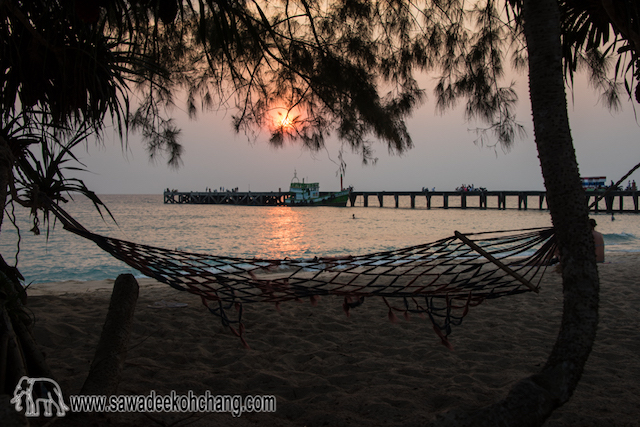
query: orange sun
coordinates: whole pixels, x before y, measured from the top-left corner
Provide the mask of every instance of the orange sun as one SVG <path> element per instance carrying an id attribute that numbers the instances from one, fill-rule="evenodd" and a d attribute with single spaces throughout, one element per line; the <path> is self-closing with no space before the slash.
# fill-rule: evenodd
<path id="1" fill-rule="evenodd" d="M 300 131 L 303 124 L 301 120 L 301 116 L 296 106 L 292 108 L 276 107 L 270 115 L 270 120 L 268 127 L 272 134 L 277 134 L 283 137 L 290 137 L 295 135 Z"/>
<path id="2" fill-rule="evenodd" d="M 287 131 L 292 129 L 294 127 L 294 123 L 292 119 L 287 115 L 285 116 L 280 118 L 279 123 L 279 127 L 283 130 Z"/>

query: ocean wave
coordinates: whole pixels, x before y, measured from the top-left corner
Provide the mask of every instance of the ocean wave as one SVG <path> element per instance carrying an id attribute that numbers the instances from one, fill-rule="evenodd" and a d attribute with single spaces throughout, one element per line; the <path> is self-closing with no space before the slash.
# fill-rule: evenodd
<path id="1" fill-rule="evenodd" d="M 633 244 L 637 243 L 639 239 L 634 234 L 630 233 L 608 233 L 603 235 L 606 244 L 621 244 L 628 243 Z"/>
<path id="2" fill-rule="evenodd" d="M 605 245 L 605 252 L 613 252 L 636 253 L 640 252 L 640 239 L 635 234 L 623 232 L 624 233 L 607 233 L 603 234 Z"/>

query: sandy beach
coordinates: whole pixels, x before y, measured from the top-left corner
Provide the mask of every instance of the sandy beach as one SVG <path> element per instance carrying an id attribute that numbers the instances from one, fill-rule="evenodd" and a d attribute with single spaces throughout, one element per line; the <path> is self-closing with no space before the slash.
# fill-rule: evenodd
<path id="1" fill-rule="evenodd" d="M 139 281 L 141 287 L 127 359 L 118 395 L 169 394 L 173 389 L 177 394 L 250 395 L 274 395 L 278 401 L 276 413 L 245 413 L 236 418 L 227 413 L 167 413 L 110 415 L 111 424 L 147 425 L 310 426 L 418 426 L 453 408 L 476 408 L 503 398 L 514 382 L 537 371 L 544 364 L 557 335 L 562 307 L 561 279 L 551 270 L 544 277 L 540 295 L 532 293 L 488 301 L 471 310 L 463 323 L 450 336 L 453 352 L 442 345 L 427 320 L 416 317 L 391 324 L 383 301 L 372 298 L 346 318 L 340 298 L 322 298 L 316 306 L 306 303 L 285 303 L 278 309 L 266 303 L 247 305 L 244 312 L 245 336 L 252 349 L 248 350 L 203 306 L 198 297 L 146 278 Z M 599 267 L 601 282 L 600 325 L 598 335 L 581 381 L 571 400 L 553 414 L 544 426 L 638 426 L 640 402 L 640 281 L 638 253 L 610 256 Z M 34 285 L 29 291 L 28 305 L 36 320 L 34 332 L 65 395 L 78 394 L 86 377 L 105 318 L 113 281 L 95 282 L 68 282 Z M 54 425 L 65 425 L 65 419 L 59 419 Z"/>

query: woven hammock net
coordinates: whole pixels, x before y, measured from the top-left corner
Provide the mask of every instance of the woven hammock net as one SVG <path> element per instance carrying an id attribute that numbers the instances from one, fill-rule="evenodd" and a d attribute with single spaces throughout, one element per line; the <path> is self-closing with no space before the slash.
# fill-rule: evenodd
<path id="1" fill-rule="evenodd" d="M 279 304 L 287 301 L 307 299 L 314 303 L 319 296 L 334 295 L 344 298 L 343 307 L 346 313 L 371 297 L 381 297 L 389 308 L 389 317 L 393 320 L 397 313 L 426 315 L 443 344 L 450 347 L 448 339 L 452 327 L 460 324 L 470 308 L 485 300 L 527 292 L 538 292 L 540 281 L 555 252 L 555 240 L 552 228 L 460 234 L 430 243 L 395 250 L 355 256 L 305 259 L 264 259 L 228 257 L 172 250 L 139 244 L 91 233 L 58 208 L 53 211 L 67 230 L 91 240 L 108 253 L 149 277 L 169 285 L 176 289 L 200 296 L 204 305 L 248 347 L 242 335 L 244 328 L 242 324 L 243 306 L 249 303 L 265 302 Z"/>

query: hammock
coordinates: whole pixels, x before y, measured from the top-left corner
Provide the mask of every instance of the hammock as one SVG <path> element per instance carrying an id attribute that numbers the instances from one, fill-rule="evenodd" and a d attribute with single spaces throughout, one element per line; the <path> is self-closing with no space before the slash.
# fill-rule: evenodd
<path id="1" fill-rule="evenodd" d="M 389 251 L 356 256 L 277 260 L 218 256 L 158 248 L 94 234 L 83 227 L 56 205 L 51 209 L 67 230 L 92 241 L 108 253 L 149 277 L 180 290 L 200 296 L 204 305 L 248 347 L 243 335 L 242 315 L 244 304 L 260 302 L 279 303 L 308 298 L 314 305 L 320 295 L 336 295 L 344 298 L 343 306 L 345 313 L 362 304 L 367 297 L 381 297 L 389 309 L 389 319 L 397 320 L 395 313 L 427 315 L 443 344 L 451 348 L 448 338 L 452 327 L 460 324 L 470 308 L 485 300 L 532 291 L 538 292 L 541 278 L 555 251 L 554 229 L 546 228 L 465 234 L 456 232 L 454 236 L 426 244 Z"/>

